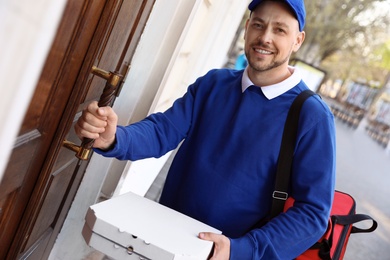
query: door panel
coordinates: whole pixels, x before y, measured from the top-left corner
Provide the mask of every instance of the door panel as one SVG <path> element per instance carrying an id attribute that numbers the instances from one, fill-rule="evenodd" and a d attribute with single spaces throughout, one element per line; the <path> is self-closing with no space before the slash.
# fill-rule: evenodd
<path id="1" fill-rule="evenodd" d="M 66 196 L 66 192 L 68 188 L 71 181 L 76 164 L 76 159 L 72 159 L 72 163 L 66 164 L 58 171 L 52 173 L 49 181 L 49 185 L 47 193 L 38 213 L 37 218 L 32 230 L 26 246 L 28 248 L 40 238 L 47 230 L 51 228 L 51 224 L 55 222 L 58 210 L 61 208 L 62 201 Z"/>
<path id="2" fill-rule="evenodd" d="M 108 71 L 118 71 L 125 74 L 154 2 L 149 0 L 69 0 L 66 7 L 55 39 L 47 59 L 34 95 L 24 121 L 17 141 L 0 187 L 0 259 L 46 259 L 48 256 L 78 188 L 88 162 L 83 162 L 79 170 L 75 171 L 77 161 L 74 152 L 61 147 L 64 139 L 80 143 L 73 130 L 73 125 L 83 108 L 92 100 L 98 100 L 106 81 L 90 73 L 93 64 Z"/>
<path id="3" fill-rule="evenodd" d="M 5 198 L 7 195 L 16 190 L 22 185 L 25 176 L 24 174 L 26 170 L 31 167 L 32 160 L 34 157 L 35 151 L 39 148 L 38 145 L 40 143 L 41 135 L 38 130 L 34 130 L 19 137 L 17 141 L 13 152 L 11 156 L 10 161 L 21 161 L 18 159 L 23 158 L 23 163 L 18 163 L 10 164 L 7 169 L 7 170 L 18 174 L 6 174 L 3 179 L 0 191 L 0 198 Z M 26 141 L 30 143 L 30 145 L 25 145 Z"/>

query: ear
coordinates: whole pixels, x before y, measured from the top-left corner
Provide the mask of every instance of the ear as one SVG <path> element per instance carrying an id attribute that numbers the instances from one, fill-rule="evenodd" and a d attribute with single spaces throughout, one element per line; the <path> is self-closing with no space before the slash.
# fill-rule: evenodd
<path id="1" fill-rule="evenodd" d="M 297 52 L 303 43 L 305 38 L 305 32 L 303 31 L 301 32 L 299 32 L 296 37 L 296 40 L 293 47 L 293 51 L 296 52 Z"/>

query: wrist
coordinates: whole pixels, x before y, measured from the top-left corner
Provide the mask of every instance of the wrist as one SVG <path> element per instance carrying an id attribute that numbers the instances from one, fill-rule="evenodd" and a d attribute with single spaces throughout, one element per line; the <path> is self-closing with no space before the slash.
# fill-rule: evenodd
<path id="1" fill-rule="evenodd" d="M 116 143 L 116 139 L 114 136 L 114 139 L 110 142 L 106 142 L 109 144 L 105 147 L 102 147 L 99 149 L 105 152 L 112 150 L 115 146 L 117 142 Z"/>

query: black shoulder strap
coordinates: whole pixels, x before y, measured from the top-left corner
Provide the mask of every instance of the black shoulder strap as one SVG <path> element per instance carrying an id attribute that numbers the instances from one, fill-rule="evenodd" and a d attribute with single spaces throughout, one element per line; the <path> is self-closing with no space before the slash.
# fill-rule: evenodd
<path id="1" fill-rule="evenodd" d="M 281 146 L 279 154 L 276 176 L 275 185 L 275 189 L 272 195 L 272 206 L 271 211 L 270 218 L 272 218 L 283 212 L 284 204 L 288 197 L 288 190 L 291 172 L 291 168 L 298 129 L 298 125 L 301 108 L 305 100 L 311 96 L 316 94 L 310 90 L 305 90 L 298 95 L 293 102 L 289 110 L 284 128 Z"/>

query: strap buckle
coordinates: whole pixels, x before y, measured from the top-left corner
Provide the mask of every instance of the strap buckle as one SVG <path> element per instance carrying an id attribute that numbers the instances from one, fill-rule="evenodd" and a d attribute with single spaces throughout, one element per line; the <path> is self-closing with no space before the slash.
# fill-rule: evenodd
<path id="1" fill-rule="evenodd" d="M 281 200 L 285 200 L 283 201 L 287 200 L 288 196 L 288 193 L 286 192 L 278 191 L 274 191 L 272 195 L 273 198 L 276 199 Z"/>

